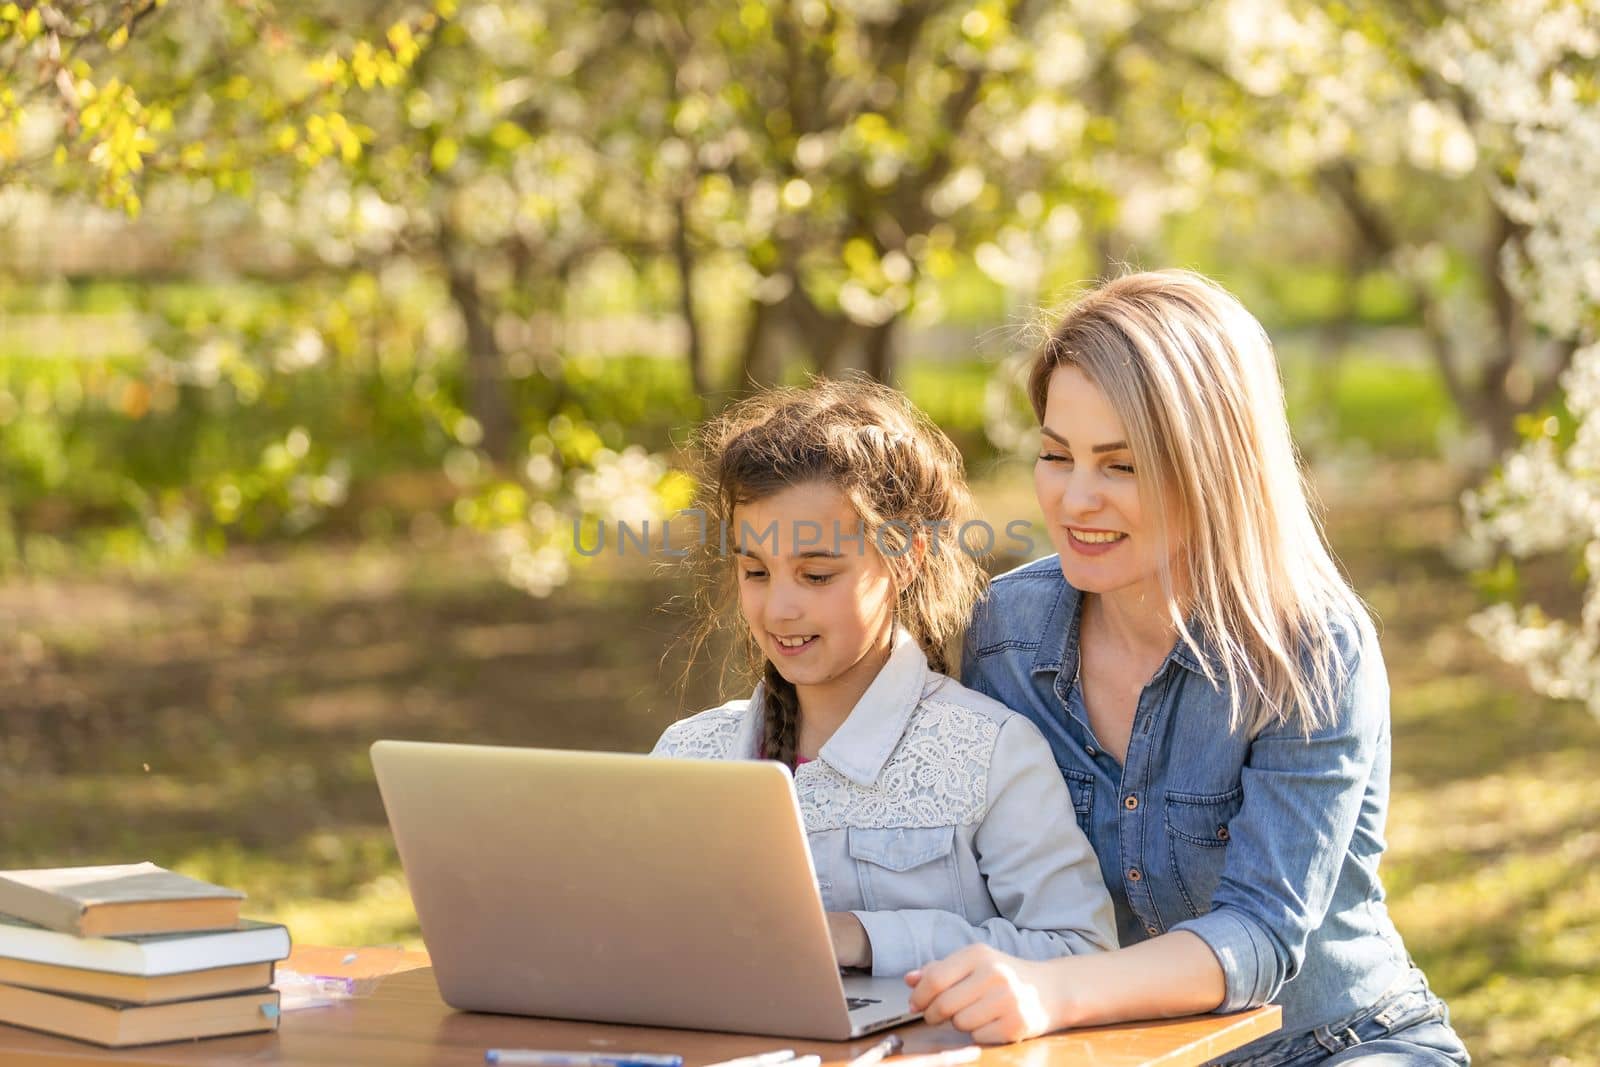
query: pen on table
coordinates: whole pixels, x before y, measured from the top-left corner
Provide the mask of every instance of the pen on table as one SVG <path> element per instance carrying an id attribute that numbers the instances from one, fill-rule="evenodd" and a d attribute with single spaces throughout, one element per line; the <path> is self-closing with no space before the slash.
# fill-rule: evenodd
<path id="1" fill-rule="evenodd" d="M 794 1049 L 779 1049 L 773 1051 L 736 1058 L 707 1066 L 710 1067 L 776 1067 L 781 1064 L 785 1067 L 792 1067 L 798 1063 Z"/>
<path id="2" fill-rule="evenodd" d="M 949 1067 L 953 1065 L 969 1063 L 978 1060 L 982 1054 L 982 1050 L 977 1044 L 943 1050 L 939 1052 L 902 1057 L 893 1061 L 893 1067 Z"/>
<path id="3" fill-rule="evenodd" d="M 900 1051 L 903 1047 L 903 1039 L 897 1034 L 891 1034 L 860 1055 L 849 1061 L 847 1067 L 873 1067 L 886 1057 Z"/>
<path id="4" fill-rule="evenodd" d="M 484 1058 L 486 1063 L 513 1065 L 521 1067 L 682 1067 L 683 1058 L 678 1055 L 626 1052 L 608 1053 L 522 1049 L 487 1049 Z"/>

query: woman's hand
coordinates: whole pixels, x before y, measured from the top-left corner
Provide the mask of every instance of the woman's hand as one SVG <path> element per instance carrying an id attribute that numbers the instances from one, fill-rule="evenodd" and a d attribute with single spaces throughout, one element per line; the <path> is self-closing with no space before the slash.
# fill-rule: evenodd
<path id="1" fill-rule="evenodd" d="M 870 968 L 872 963 L 871 945 L 864 927 L 854 914 L 847 912 L 838 913 L 828 912 L 827 917 L 830 934 L 838 966 L 842 968 Z"/>
<path id="2" fill-rule="evenodd" d="M 985 945 L 971 945 L 905 976 L 912 988 L 911 1003 L 932 1025 L 949 1021 L 981 1043 L 1011 1042 L 1066 1028 L 1203 1013 L 1220 1009 L 1228 990 L 1221 963 L 1205 941 L 1190 931 L 1179 929 L 1121 949 L 1034 962 L 1014 958 Z"/>
<path id="3" fill-rule="evenodd" d="M 1049 965 L 1021 960 L 986 945 L 971 945 L 905 976 L 906 983 L 912 987 L 912 1009 L 922 1011 L 927 1022 L 934 1025 L 949 1021 L 958 1029 L 970 1033 L 976 1042 L 986 1044 L 1008 1043 L 1037 1036 L 1057 1028 L 1048 1007 Z"/>

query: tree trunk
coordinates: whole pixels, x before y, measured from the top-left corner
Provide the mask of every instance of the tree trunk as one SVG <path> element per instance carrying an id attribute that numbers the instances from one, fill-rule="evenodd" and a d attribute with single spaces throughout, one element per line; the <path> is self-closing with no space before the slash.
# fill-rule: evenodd
<path id="1" fill-rule="evenodd" d="M 1450 326 L 1450 312 L 1442 299 L 1419 277 L 1408 284 L 1434 364 L 1463 422 L 1487 435 L 1494 451 L 1489 463 L 1517 442 L 1516 416 L 1533 405 L 1543 383 L 1533 381 L 1527 358 L 1531 334 L 1523 310 L 1500 271 L 1505 248 L 1521 238 L 1515 222 L 1492 204 L 1491 228 L 1484 240 L 1480 265 L 1494 329 L 1476 345 L 1464 345 Z M 1347 162 L 1319 172 L 1319 180 L 1344 209 L 1367 260 L 1392 259 L 1402 243 L 1395 226 L 1363 192 L 1355 168 Z M 1473 354 L 1482 358 L 1482 373 L 1472 374 Z"/>
<path id="2" fill-rule="evenodd" d="M 894 370 L 894 337 L 897 319 L 892 318 L 886 322 L 868 329 L 865 335 L 863 344 L 864 358 L 864 370 L 874 380 L 889 384 Z"/>
<path id="3" fill-rule="evenodd" d="M 796 327 L 803 336 L 814 339 L 816 347 L 813 353 L 813 363 L 818 374 L 826 378 L 837 378 L 855 365 L 850 358 L 856 341 L 862 330 L 849 320 L 842 317 L 827 321 L 826 329 L 812 328 L 808 329 L 797 322 Z M 817 322 L 823 321 L 818 315 Z"/>
<path id="4" fill-rule="evenodd" d="M 1492 347 L 1482 384 L 1484 414 L 1490 419 L 1488 426 L 1497 456 L 1503 454 L 1518 442 L 1515 418 L 1531 404 L 1536 384 L 1527 361 L 1529 330 L 1519 302 L 1504 278 L 1502 264 L 1507 251 L 1521 239 L 1520 228 L 1504 211 L 1495 206 L 1492 230 L 1484 244 L 1481 268 L 1483 272 L 1495 328 L 1489 343 Z"/>
<path id="5" fill-rule="evenodd" d="M 738 379 L 732 386 L 735 395 L 750 393 L 772 383 L 769 373 L 766 348 L 773 307 L 759 300 L 752 298 L 749 302 L 749 316 L 746 323 L 739 361 Z"/>
<path id="6" fill-rule="evenodd" d="M 506 393 L 503 361 L 476 277 L 470 266 L 460 263 L 447 242 L 445 254 L 449 293 L 464 321 L 467 338 L 465 375 L 467 409 L 482 429 L 481 449 L 496 465 L 509 462 L 515 421 Z"/>
<path id="7" fill-rule="evenodd" d="M 685 199 L 679 198 L 674 201 L 675 219 L 673 238 L 673 253 L 679 281 L 680 296 L 679 303 L 687 334 L 686 354 L 692 387 L 698 402 L 703 406 L 710 392 L 710 385 L 707 374 L 702 334 L 693 300 L 693 276 L 694 264 L 687 233 L 688 221 Z"/>
<path id="8" fill-rule="evenodd" d="M 835 377 L 851 367 L 849 360 L 855 335 L 860 331 L 844 314 L 827 314 L 817 307 L 797 281 L 794 287 L 780 304 L 784 319 L 809 357 L 809 362 L 817 374 L 826 377 Z"/>

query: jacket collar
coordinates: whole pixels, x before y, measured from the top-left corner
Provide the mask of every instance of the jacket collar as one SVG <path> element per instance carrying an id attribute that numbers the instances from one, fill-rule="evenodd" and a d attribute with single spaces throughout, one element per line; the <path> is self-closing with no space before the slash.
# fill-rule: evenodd
<path id="1" fill-rule="evenodd" d="M 936 688 L 938 679 L 929 668 L 925 653 L 909 631 L 897 626 L 889 659 L 845 720 L 819 751 L 819 758 L 859 786 L 868 787 L 875 783 L 906 730 L 920 702 L 931 688 Z"/>
<path id="2" fill-rule="evenodd" d="M 1068 679 L 1076 677 L 1080 652 L 1080 629 L 1083 594 L 1063 579 L 1059 583 L 1059 593 L 1039 629 L 1040 639 L 1031 668 L 1032 673 L 1053 673 Z M 1190 647 L 1180 637 L 1164 662 L 1175 662 L 1193 673 L 1204 676 L 1205 672 Z M 1203 638 L 1199 638 L 1201 648 L 1216 670 L 1220 670 L 1220 661 L 1209 649 Z"/>
<path id="3" fill-rule="evenodd" d="M 904 733 L 920 701 L 943 680 L 930 670 L 924 651 L 908 631 L 897 626 L 888 661 L 831 738 L 819 749 L 818 758 L 860 787 L 873 786 Z M 765 685 L 758 684 L 732 744 L 732 755 L 758 759 L 762 743 Z"/>
<path id="4" fill-rule="evenodd" d="M 1039 640 L 1031 669 L 1033 673 L 1063 673 L 1063 669 L 1070 661 L 1071 673 L 1076 672 L 1079 645 L 1077 632 L 1079 627 L 1081 594 L 1061 577 L 1058 570 L 1057 574 L 1059 591 L 1039 630 Z"/>

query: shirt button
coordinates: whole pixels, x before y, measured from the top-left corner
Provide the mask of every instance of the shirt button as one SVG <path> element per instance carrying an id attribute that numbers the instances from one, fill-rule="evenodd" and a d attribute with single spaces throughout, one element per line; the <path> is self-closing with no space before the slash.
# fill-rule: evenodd
<path id="1" fill-rule="evenodd" d="M 1229 840 L 1230 835 L 1227 826 L 1219 826 L 1217 830 L 1216 835 L 1219 840 L 1225 841 Z"/>
<path id="2" fill-rule="evenodd" d="M 1134 811 L 1139 807 L 1139 802 L 1136 795 L 1130 794 L 1124 799 L 1124 807 L 1129 811 Z"/>
<path id="3" fill-rule="evenodd" d="M 1148 925 L 1145 929 L 1147 934 L 1152 937 L 1157 936 L 1160 932 L 1156 926 L 1152 925 Z"/>
<path id="4" fill-rule="evenodd" d="M 1139 882 L 1142 878 L 1142 874 L 1138 868 L 1130 868 L 1127 874 L 1128 880 L 1132 882 Z"/>
<path id="5" fill-rule="evenodd" d="M 1087 755 L 1091 757 L 1094 757 L 1098 755 L 1098 750 L 1092 745 L 1086 745 L 1084 750 Z"/>

